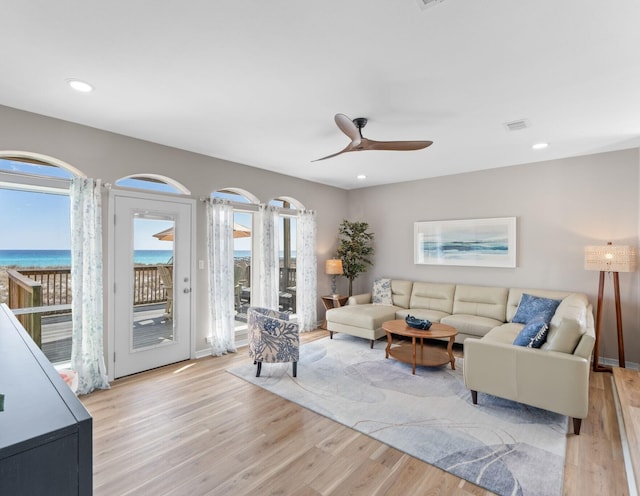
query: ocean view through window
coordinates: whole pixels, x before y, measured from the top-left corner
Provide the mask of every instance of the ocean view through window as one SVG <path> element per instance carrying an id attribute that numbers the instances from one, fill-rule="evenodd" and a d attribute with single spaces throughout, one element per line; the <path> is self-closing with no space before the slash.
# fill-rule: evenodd
<path id="1" fill-rule="evenodd" d="M 70 268 L 70 203 L 68 186 L 73 174 L 56 166 L 19 160 L 0 159 L 0 203 L 3 213 L 0 220 L 0 302 L 8 305 L 34 340 L 52 362 L 67 362 L 70 358 L 71 347 Z M 68 332 L 60 333 L 59 321 L 64 314 L 69 322 Z M 30 311 L 33 307 L 44 308 L 37 313 Z"/>

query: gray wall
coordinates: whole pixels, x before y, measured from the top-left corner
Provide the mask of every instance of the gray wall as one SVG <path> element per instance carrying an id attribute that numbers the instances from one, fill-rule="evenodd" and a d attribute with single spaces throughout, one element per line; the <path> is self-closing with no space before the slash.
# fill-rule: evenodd
<path id="1" fill-rule="evenodd" d="M 67 162 L 93 177 L 112 183 L 118 178 L 135 173 L 152 172 L 172 177 L 191 189 L 194 196 L 208 196 L 211 191 L 225 187 L 239 187 L 251 192 L 263 201 L 280 196 L 292 196 L 318 213 L 318 294 L 329 294 L 331 281 L 324 273 L 324 261 L 334 253 L 338 225 L 344 218 L 367 221 L 376 235 L 374 267 L 355 281 L 354 292 L 367 292 L 374 277 L 382 276 L 417 280 L 572 290 L 587 293 L 595 304 L 599 274 L 583 270 L 583 247 L 588 244 L 623 243 L 638 245 L 639 222 L 639 150 L 635 149 L 442 177 L 392 185 L 346 191 L 247 166 L 179 150 L 34 114 L 0 106 L 0 150 L 20 150 L 45 154 Z M 518 232 L 517 269 L 413 265 L 413 222 L 418 221 L 500 217 L 517 216 Z M 640 362 L 639 309 L 638 300 L 640 277 L 636 273 L 620 275 L 627 361 Z M 611 278 L 606 279 L 602 355 L 617 358 Z M 197 259 L 206 259 L 204 206 L 199 203 L 197 214 Z M 206 349 L 206 312 L 198 310 L 196 350 Z M 206 271 L 197 271 L 197 309 L 206 309 Z M 345 294 L 347 286 L 345 278 L 338 278 L 338 290 Z M 318 305 L 319 318 L 323 317 L 323 307 Z"/>
<path id="2" fill-rule="evenodd" d="M 99 178 L 108 183 L 114 183 L 116 179 L 135 173 L 155 173 L 170 177 L 184 184 L 195 197 L 207 197 L 215 190 L 227 187 L 241 188 L 252 193 L 265 202 L 278 196 L 289 196 L 297 199 L 307 208 L 317 211 L 318 245 L 318 295 L 329 294 L 331 281 L 324 273 L 324 262 L 335 251 L 338 226 L 347 208 L 347 191 L 243 165 L 180 150 L 10 108 L 0 106 L 0 150 L 15 150 L 39 153 L 61 160 L 79 169 L 90 177 Z M 208 333 L 207 304 L 207 279 L 205 270 L 196 270 L 196 351 L 209 348 L 204 339 Z M 204 204 L 197 201 L 197 260 L 206 260 L 206 229 Z M 323 319 L 324 307 L 318 301 L 318 318 Z"/>
<path id="3" fill-rule="evenodd" d="M 349 191 L 349 219 L 367 221 L 376 236 L 374 267 L 355 281 L 354 293 L 368 291 L 374 277 L 386 277 L 498 286 L 571 290 L 587 293 L 595 307 L 598 285 L 598 273 L 583 270 L 584 246 L 594 244 L 631 244 L 638 247 L 639 149 L 626 150 L 503 168 Z M 413 264 L 413 223 L 419 221 L 506 217 L 517 217 L 517 268 L 457 267 Z M 620 274 L 626 361 L 640 362 L 639 308 L 638 299 L 639 274 Z M 609 275 L 605 281 L 605 309 L 603 317 L 601 356 L 617 359 L 617 344 L 612 279 Z"/>

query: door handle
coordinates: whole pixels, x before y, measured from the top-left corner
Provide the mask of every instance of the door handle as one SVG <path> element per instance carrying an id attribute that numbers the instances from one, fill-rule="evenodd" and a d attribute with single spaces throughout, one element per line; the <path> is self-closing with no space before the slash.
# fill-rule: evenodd
<path id="1" fill-rule="evenodd" d="M 187 294 L 191 292 L 191 288 L 184 288 L 183 293 Z"/>

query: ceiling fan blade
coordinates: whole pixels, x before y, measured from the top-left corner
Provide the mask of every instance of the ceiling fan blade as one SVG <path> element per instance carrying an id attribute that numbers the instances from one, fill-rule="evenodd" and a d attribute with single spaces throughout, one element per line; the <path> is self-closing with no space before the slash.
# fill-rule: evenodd
<path id="1" fill-rule="evenodd" d="M 349 117 L 343 114 L 339 113 L 335 115 L 335 121 L 340 130 L 351 139 L 352 143 L 354 147 L 359 145 L 362 138 L 360 132 L 358 128 Z"/>
<path id="2" fill-rule="evenodd" d="M 311 161 L 313 162 L 328 159 L 347 152 L 355 151 L 378 150 L 403 151 L 410 151 L 423 149 L 428 147 L 434 143 L 430 141 L 378 141 L 367 139 L 362 136 L 362 129 L 367 123 L 367 118 L 358 118 L 353 120 L 343 114 L 339 113 L 335 115 L 335 121 L 340 130 L 352 140 L 344 149 L 339 152 Z"/>
<path id="3" fill-rule="evenodd" d="M 361 144 L 356 148 L 359 150 L 381 150 L 404 151 L 410 151 L 423 149 L 428 147 L 434 143 L 431 141 L 377 141 L 363 138 Z"/>
<path id="4" fill-rule="evenodd" d="M 351 142 L 349 145 L 342 150 L 338 152 L 318 159 L 312 160 L 312 162 L 320 161 L 323 160 L 334 157 L 343 153 L 349 152 L 350 151 L 354 151 L 354 148 Z"/>

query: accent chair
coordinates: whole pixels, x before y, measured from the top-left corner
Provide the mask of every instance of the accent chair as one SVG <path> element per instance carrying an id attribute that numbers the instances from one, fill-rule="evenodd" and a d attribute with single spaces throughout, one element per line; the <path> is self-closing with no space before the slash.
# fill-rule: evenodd
<path id="1" fill-rule="evenodd" d="M 249 355 L 257 366 L 256 378 L 260 376 L 262 363 L 281 363 L 292 362 L 293 370 L 293 377 L 297 377 L 297 363 L 299 359 L 299 326 L 295 319 L 290 320 L 291 314 L 260 307 L 249 307 L 248 312 L 248 329 Z"/>

